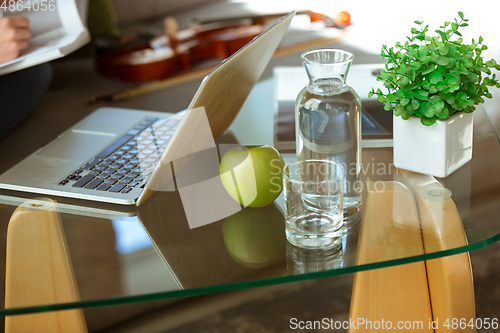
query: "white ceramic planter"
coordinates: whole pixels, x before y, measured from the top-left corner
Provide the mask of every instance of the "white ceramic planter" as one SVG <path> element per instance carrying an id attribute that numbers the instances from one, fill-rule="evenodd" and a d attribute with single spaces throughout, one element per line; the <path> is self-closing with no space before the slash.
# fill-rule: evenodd
<path id="1" fill-rule="evenodd" d="M 394 116 L 393 121 L 394 155 L 394 163 L 396 167 L 420 173 L 427 174 L 438 177 L 446 177 L 472 159 L 473 113 L 458 112 L 446 120 L 439 120 L 434 124 L 430 126 L 426 126 L 422 125 L 419 118 L 413 117 L 407 120 Z"/>

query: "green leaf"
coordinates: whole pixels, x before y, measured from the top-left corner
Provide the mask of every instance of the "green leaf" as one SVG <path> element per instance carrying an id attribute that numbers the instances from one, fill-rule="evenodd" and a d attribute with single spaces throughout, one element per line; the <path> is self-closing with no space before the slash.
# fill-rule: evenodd
<path id="1" fill-rule="evenodd" d="M 387 111 L 391 110 L 392 108 L 392 103 L 388 102 L 384 102 L 384 110 Z"/>
<path id="2" fill-rule="evenodd" d="M 458 14 L 462 20 L 463 18 L 464 20 L 464 16 L 463 12 L 459 11 Z"/>
<path id="3" fill-rule="evenodd" d="M 385 85 L 383 86 L 389 89 L 393 88 L 394 84 L 390 81 L 386 81 L 386 83 L 385 81 L 383 85 Z"/>
<path id="4" fill-rule="evenodd" d="M 479 70 L 488 74 L 491 75 L 491 70 L 489 68 L 485 67 L 479 67 Z"/>
<path id="5" fill-rule="evenodd" d="M 394 95 L 392 94 L 388 94 L 386 97 L 387 102 L 396 102 L 396 99 Z"/>
<path id="6" fill-rule="evenodd" d="M 412 100 L 411 105 L 414 110 L 418 109 L 420 105 L 420 102 L 417 100 Z"/>
<path id="7" fill-rule="evenodd" d="M 405 76 L 401 76 L 400 79 L 398 79 L 396 83 L 401 87 L 405 87 L 406 85 L 410 83 L 410 78 L 409 78 Z"/>
<path id="8" fill-rule="evenodd" d="M 436 86 L 431 86 L 428 91 L 430 95 L 431 94 L 434 94 L 438 92 L 438 90 Z"/>
<path id="9" fill-rule="evenodd" d="M 397 105 L 393 112 L 394 115 L 396 116 L 400 116 L 404 111 L 404 110 L 403 106 L 399 105 Z"/>
<path id="10" fill-rule="evenodd" d="M 403 111 L 402 115 L 401 113 L 401 118 L 405 120 L 409 120 L 407 119 L 411 118 L 411 115 Z"/>
<path id="11" fill-rule="evenodd" d="M 433 108 L 431 103 L 426 103 L 426 105 L 427 107 L 421 109 L 422 113 L 424 116 L 429 118 L 434 116 L 435 112 L 434 108 Z"/>
<path id="12" fill-rule="evenodd" d="M 429 49 L 432 53 L 436 53 L 435 52 L 438 48 L 438 44 L 436 42 L 432 41 L 431 43 L 427 44 L 427 45 Z M 438 43 L 442 44 L 441 42 Z"/>
<path id="13" fill-rule="evenodd" d="M 436 113 L 440 112 L 444 107 L 445 105 L 443 101 L 442 100 L 438 100 L 433 103 L 433 108 L 434 108 Z"/>
<path id="14" fill-rule="evenodd" d="M 420 68 L 421 67 L 421 63 L 417 61 L 413 62 L 411 62 L 410 65 L 412 68 L 416 70 Z"/>
<path id="15" fill-rule="evenodd" d="M 420 119 L 422 124 L 426 126 L 430 126 L 434 124 L 435 123 L 437 119 L 434 117 L 429 118 L 425 117 L 421 117 Z"/>
<path id="16" fill-rule="evenodd" d="M 415 98 L 419 99 L 424 101 L 428 99 L 428 92 L 424 90 L 419 89 L 414 92 L 415 96 Z"/>
<path id="17" fill-rule="evenodd" d="M 439 53 L 443 56 L 447 55 L 449 51 L 449 48 L 445 46 L 443 46 L 438 49 Z"/>
<path id="18" fill-rule="evenodd" d="M 448 57 L 449 61 L 448 65 L 445 67 L 450 68 L 454 68 L 456 66 L 456 62 L 457 62 L 454 57 Z"/>
<path id="19" fill-rule="evenodd" d="M 426 55 L 427 56 L 419 56 L 419 58 L 421 62 L 423 65 L 427 65 L 430 61 L 432 61 L 431 57 Z"/>
<path id="20" fill-rule="evenodd" d="M 397 94 L 398 99 L 402 99 L 401 100 L 405 98 L 406 94 L 405 95 L 405 90 L 403 89 L 399 89 L 396 94 Z"/>
<path id="21" fill-rule="evenodd" d="M 432 103 L 434 103 L 436 101 L 442 100 L 441 99 L 439 95 L 433 95 L 429 97 L 428 101 Z"/>
<path id="22" fill-rule="evenodd" d="M 401 64 L 399 68 L 396 71 L 397 73 L 402 74 L 406 74 L 406 69 L 407 69 L 405 64 L 403 64 L 405 63 Z"/>
<path id="23" fill-rule="evenodd" d="M 418 54 L 419 52 L 419 57 L 421 58 L 427 55 L 427 54 L 429 50 L 427 46 L 426 45 L 422 45 L 419 47 Z"/>
<path id="24" fill-rule="evenodd" d="M 456 22 L 452 22 L 451 25 L 453 32 L 454 32 L 456 33 L 458 29 L 458 24 Z"/>
<path id="25" fill-rule="evenodd" d="M 465 101 L 467 99 L 467 95 L 463 92 L 458 92 L 456 95 L 456 100 Z"/>
<path id="26" fill-rule="evenodd" d="M 445 87 L 445 85 L 443 81 L 438 81 L 440 82 L 437 82 L 435 88 L 437 89 L 435 90 L 442 91 Z"/>
<path id="27" fill-rule="evenodd" d="M 401 105 L 403 106 L 407 105 L 410 101 L 408 98 L 404 98 L 403 100 L 402 98 Z"/>
<path id="28" fill-rule="evenodd" d="M 460 85 L 458 84 L 453 84 L 448 86 L 446 87 L 448 87 L 448 91 L 451 92 L 452 92 L 456 91 L 460 89 Z"/>
<path id="29" fill-rule="evenodd" d="M 417 39 L 421 41 L 425 40 L 425 34 L 421 33 L 416 36 L 414 37 Z"/>
<path id="30" fill-rule="evenodd" d="M 471 84 L 469 84 L 468 83 L 467 88 L 468 86 L 469 96 L 474 97 L 476 96 L 477 92 L 477 90 L 475 86 Z"/>
<path id="31" fill-rule="evenodd" d="M 494 59 L 490 59 L 492 60 L 486 61 L 485 65 L 488 67 L 492 68 L 496 66 L 497 64 L 497 63 Z"/>
<path id="32" fill-rule="evenodd" d="M 445 107 L 441 110 L 441 111 L 436 113 L 435 116 L 439 119 L 443 120 L 448 118 L 449 114 L 449 109 Z"/>
<path id="33" fill-rule="evenodd" d="M 421 73 L 424 75 L 425 75 L 435 70 L 435 67 L 431 65 L 432 66 L 430 66 Z"/>
<path id="34" fill-rule="evenodd" d="M 406 113 L 410 114 L 414 114 L 414 109 L 411 104 L 409 104 L 405 106 L 404 109 Z"/>
<path id="35" fill-rule="evenodd" d="M 479 79 L 479 76 L 476 74 L 471 72 L 466 75 L 468 76 L 466 76 L 469 81 L 473 83 L 477 83 Z"/>
<path id="36" fill-rule="evenodd" d="M 440 30 L 435 30 L 435 32 L 437 32 L 441 37 L 443 41 L 447 40 L 447 36 L 445 32 Z"/>
<path id="37" fill-rule="evenodd" d="M 435 62 L 437 61 L 438 55 L 436 53 L 432 52 L 431 52 L 429 56 L 430 57 L 430 61 Z"/>
<path id="38" fill-rule="evenodd" d="M 439 65 L 445 66 L 448 65 L 449 61 L 450 60 L 446 57 L 442 56 L 438 56 L 435 62 Z"/>
<path id="39" fill-rule="evenodd" d="M 456 76 L 452 75 L 447 75 L 445 80 L 445 84 L 450 85 L 454 85 L 459 83 L 459 80 Z"/>
<path id="40" fill-rule="evenodd" d="M 442 80 L 442 75 L 437 71 L 433 71 L 429 76 L 429 80 L 431 84 L 435 84 L 440 81 Z"/>

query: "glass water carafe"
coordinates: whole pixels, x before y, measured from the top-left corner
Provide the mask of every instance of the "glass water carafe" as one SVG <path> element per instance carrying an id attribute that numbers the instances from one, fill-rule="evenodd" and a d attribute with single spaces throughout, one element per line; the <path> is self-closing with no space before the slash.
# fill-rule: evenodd
<path id="1" fill-rule="evenodd" d="M 299 160 L 320 159 L 330 160 L 343 165 L 345 169 L 344 186 L 344 217 L 348 219 L 358 213 L 361 203 L 362 182 L 361 175 L 361 104 L 359 96 L 352 87 L 346 84 L 346 78 L 353 59 L 353 54 L 347 51 L 335 49 L 319 49 L 306 52 L 302 55 L 302 60 L 310 80 L 309 84 L 299 93 L 296 102 L 296 134 L 297 154 Z"/>

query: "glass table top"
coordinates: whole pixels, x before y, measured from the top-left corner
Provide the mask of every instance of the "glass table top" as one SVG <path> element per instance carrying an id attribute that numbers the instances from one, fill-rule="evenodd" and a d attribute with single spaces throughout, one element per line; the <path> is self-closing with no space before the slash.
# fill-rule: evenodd
<path id="1" fill-rule="evenodd" d="M 257 85 L 230 129 L 217 141 L 219 149 L 197 155 L 186 167 L 193 177 L 189 200 L 183 191 L 159 191 L 139 207 L 120 207 L 89 203 L 55 201 L 53 197 L 32 201 L 1 192 L 0 224 L 4 235 L 1 255 L 5 289 L 0 314 L 6 315 L 65 309 L 115 305 L 198 295 L 327 277 L 443 257 L 482 248 L 500 239 L 500 206 L 499 177 L 495 176 L 500 160 L 500 142 L 483 108 L 474 112 L 474 148 L 472 161 L 448 177 L 441 179 L 394 169 L 391 147 L 363 148 L 363 174 L 364 180 L 363 209 L 354 219 L 345 225 L 339 238 L 340 250 L 315 251 L 298 249 L 288 244 L 285 238 L 282 195 L 272 204 L 263 208 L 238 208 L 224 199 L 222 192 L 204 190 L 196 185 L 218 181 L 218 158 L 214 163 L 212 158 L 232 146 L 239 144 L 272 144 L 273 136 L 272 92 L 272 80 L 264 80 Z M 72 288 L 62 298 L 36 297 L 31 295 L 61 278 Z M 32 291 L 21 288 L 25 276 L 38 277 Z M 206 219 L 205 225 L 190 228 L 193 218 Z M 294 154 L 283 154 L 287 164 L 295 159 Z M 10 290 L 22 295 L 15 298 Z"/>

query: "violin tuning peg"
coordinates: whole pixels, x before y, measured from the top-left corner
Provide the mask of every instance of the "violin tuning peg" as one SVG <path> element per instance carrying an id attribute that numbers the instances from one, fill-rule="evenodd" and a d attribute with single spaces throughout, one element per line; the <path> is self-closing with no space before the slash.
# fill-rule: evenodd
<path id="1" fill-rule="evenodd" d="M 174 17 L 170 16 L 165 18 L 164 23 L 165 34 L 172 40 L 176 40 L 177 38 L 177 33 L 179 30 L 178 22 L 177 21 Z"/>
<path id="2" fill-rule="evenodd" d="M 342 28 L 344 28 L 350 25 L 351 23 L 351 18 L 349 13 L 344 11 L 340 11 L 337 16 L 334 20 L 337 25 Z"/>

